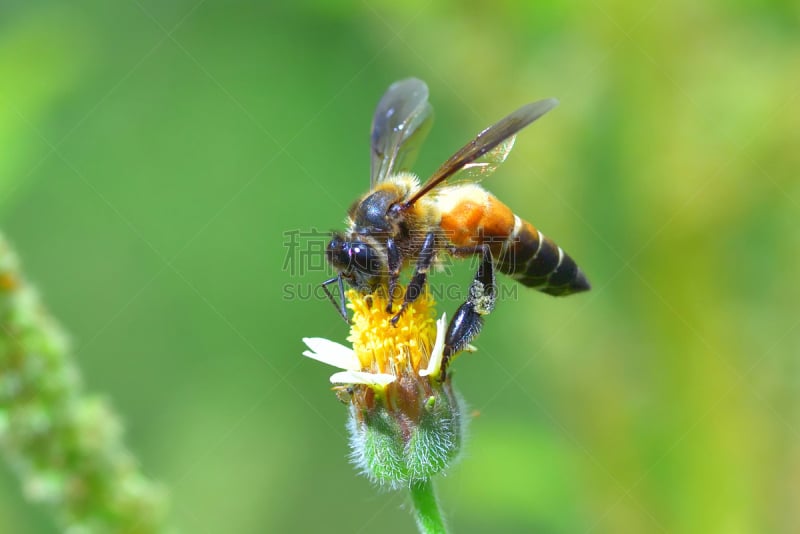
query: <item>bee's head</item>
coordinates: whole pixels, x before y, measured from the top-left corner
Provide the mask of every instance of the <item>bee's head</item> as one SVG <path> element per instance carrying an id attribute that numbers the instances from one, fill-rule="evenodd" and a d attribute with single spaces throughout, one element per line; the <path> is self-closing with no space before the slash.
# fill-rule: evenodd
<path id="1" fill-rule="evenodd" d="M 350 280 L 357 278 L 362 279 L 380 277 L 382 270 L 382 263 L 379 254 L 374 247 L 356 238 L 349 241 L 342 233 L 334 233 L 326 249 L 326 256 L 332 266 Z"/>

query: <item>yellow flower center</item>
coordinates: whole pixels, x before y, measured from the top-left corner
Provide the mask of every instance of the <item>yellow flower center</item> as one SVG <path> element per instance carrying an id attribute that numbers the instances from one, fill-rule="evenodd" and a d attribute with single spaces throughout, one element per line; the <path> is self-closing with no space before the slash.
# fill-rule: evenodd
<path id="1" fill-rule="evenodd" d="M 377 373 L 390 373 L 398 376 L 406 372 L 416 373 L 427 365 L 436 336 L 435 303 L 431 293 L 426 291 L 413 303 L 409 305 L 400 317 L 395 326 L 390 322 L 400 309 L 401 302 L 395 300 L 392 313 L 386 313 L 387 299 L 381 290 L 365 296 L 355 289 L 350 289 L 346 295 L 349 301 L 348 307 L 353 311 L 353 322 L 348 339 L 361 363 L 362 370 Z"/>

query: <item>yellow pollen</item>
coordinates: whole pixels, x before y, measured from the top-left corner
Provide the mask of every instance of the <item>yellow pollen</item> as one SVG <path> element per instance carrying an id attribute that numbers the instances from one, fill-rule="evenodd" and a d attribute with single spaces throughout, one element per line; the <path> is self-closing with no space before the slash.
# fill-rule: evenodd
<path id="1" fill-rule="evenodd" d="M 386 312 L 387 300 L 382 290 L 365 296 L 355 289 L 347 291 L 348 306 L 353 312 L 351 331 L 348 339 L 361 363 L 362 371 L 400 375 L 409 371 L 416 373 L 427 365 L 436 336 L 435 303 L 431 294 L 427 290 L 413 303 L 409 305 L 400 317 L 395 327 L 390 321 L 400 309 L 403 299 L 395 300 L 391 314 Z M 397 291 L 402 295 L 405 291 Z"/>

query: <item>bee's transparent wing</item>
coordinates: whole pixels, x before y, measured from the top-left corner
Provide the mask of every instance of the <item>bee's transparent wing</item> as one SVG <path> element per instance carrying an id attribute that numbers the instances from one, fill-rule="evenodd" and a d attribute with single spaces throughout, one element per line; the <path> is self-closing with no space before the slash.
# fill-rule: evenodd
<path id="1" fill-rule="evenodd" d="M 415 195 L 404 204 L 406 208 L 411 206 L 420 198 L 449 178 L 457 174 L 462 177 L 462 172 L 466 172 L 465 177 L 475 176 L 480 177 L 492 172 L 498 165 L 504 161 L 513 146 L 515 136 L 521 130 L 555 107 L 558 103 L 557 99 L 550 98 L 525 105 L 484 130 L 447 160 L 420 189 Z"/>
<path id="2" fill-rule="evenodd" d="M 428 89 L 426 83 L 414 78 L 410 78 L 393 83 L 380 100 L 373 118 L 371 134 L 371 173 L 370 186 L 373 187 L 391 175 L 412 165 L 421 144 L 428 132 L 432 123 L 432 108 L 428 101 Z"/>
<path id="3" fill-rule="evenodd" d="M 496 170 L 506 159 L 514 146 L 516 135 L 512 135 L 481 157 L 472 162 L 466 164 L 449 178 L 448 182 L 464 180 L 465 181 L 478 181 L 488 176 Z"/>

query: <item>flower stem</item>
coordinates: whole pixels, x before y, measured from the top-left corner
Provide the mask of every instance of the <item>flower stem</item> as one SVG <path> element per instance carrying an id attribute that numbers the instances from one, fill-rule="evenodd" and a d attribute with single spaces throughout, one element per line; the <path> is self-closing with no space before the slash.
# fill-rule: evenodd
<path id="1" fill-rule="evenodd" d="M 416 521 L 421 534 L 446 534 L 446 528 L 436 498 L 431 478 L 413 483 L 411 487 L 411 493 Z"/>

